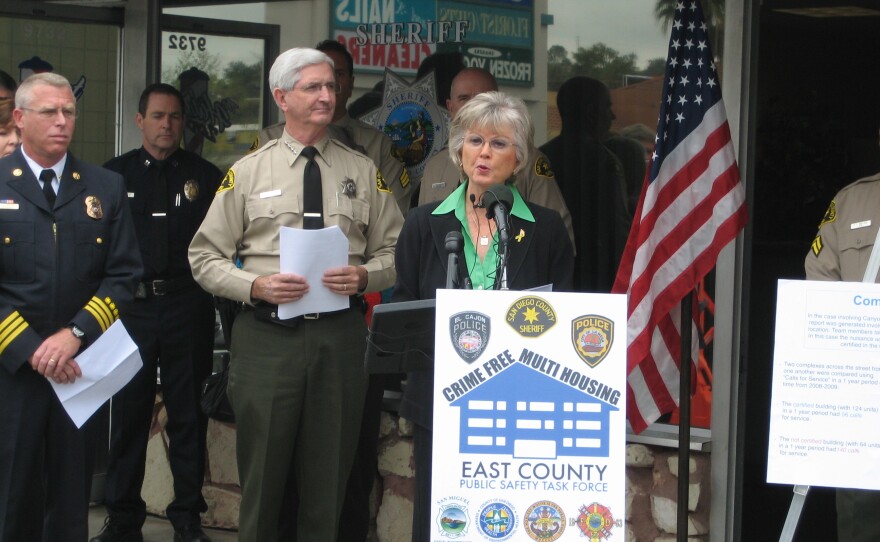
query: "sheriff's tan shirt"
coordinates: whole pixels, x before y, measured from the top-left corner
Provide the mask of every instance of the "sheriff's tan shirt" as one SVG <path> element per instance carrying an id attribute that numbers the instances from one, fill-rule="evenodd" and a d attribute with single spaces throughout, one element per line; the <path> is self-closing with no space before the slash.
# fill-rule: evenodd
<path id="1" fill-rule="evenodd" d="M 279 232 L 281 226 L 302 228 L 302 181 L 306 158 L 299 156 L 303 146 L 285 131 L 279 138 L 237 161 L 227 173 L 208 213 L 189 247 L 189 258 L 195 278 L 203 288 L 216 295 L 249 303 L 252 283 L 258 276 L 279 273 Z M 368 273 L 367 291 L 380 291 L 393 285 L 395 278 L 394 251 L 403 218 L 383 177 L 369 158 L 326 136 L 316 146 L 319 154 L 316 159 L 321 170 L 325 227 L 337 225 L 349 239 L 349 265 L 364 265 Z M 241 260 L 241 269 L 236 266 L 236 259 Z"/>

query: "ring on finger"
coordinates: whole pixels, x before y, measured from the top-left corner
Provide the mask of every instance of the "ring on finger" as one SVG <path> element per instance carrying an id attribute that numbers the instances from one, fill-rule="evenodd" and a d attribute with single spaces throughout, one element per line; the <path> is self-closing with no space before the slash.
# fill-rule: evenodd
<path id="1" fill-rule="evenodd" d="M 56 364 L 56 360 L 52 358 L 50 358 L 48 363 L 50 364 L 48 365 L 52 365 Z"/>

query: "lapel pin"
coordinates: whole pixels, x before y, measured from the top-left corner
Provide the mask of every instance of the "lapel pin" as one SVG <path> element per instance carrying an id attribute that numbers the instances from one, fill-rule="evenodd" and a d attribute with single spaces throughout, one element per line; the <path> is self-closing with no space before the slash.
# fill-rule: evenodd
<path id="1" fill-rule="evenodd" d="M 518 241 L 516 242 L 521 242 L 522 240 L 525 236 L 525 231 L 522 229 L 521 228 L 519 234 L 515 236 L 515 239 Z"/>
<path id="2" fill-rule="evenodd" d="M 22 169 L 18 168 L 15 168 L 12 172 L 13 176 L 18 177 L 22 175 L 23 173 Z"/>

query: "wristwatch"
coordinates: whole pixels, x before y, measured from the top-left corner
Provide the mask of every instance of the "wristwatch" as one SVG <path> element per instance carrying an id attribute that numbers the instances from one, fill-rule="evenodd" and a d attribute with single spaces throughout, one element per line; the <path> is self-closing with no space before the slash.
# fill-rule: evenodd
<path id="1" fill-rule="evenodd" d="M 75 324 L 71 324 L 67 326 L 70 330 L 73 336 L 85 343 L 85 332 L 81 329 Z"/>

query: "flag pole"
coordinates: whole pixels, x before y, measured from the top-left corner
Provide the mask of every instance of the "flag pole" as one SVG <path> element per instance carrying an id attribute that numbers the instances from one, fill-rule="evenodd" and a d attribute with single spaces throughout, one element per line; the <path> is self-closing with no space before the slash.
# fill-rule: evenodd
<path id="1" fill-rule="evenodd" d="M 677 542 L 688 542 L 689 476 L 691 413 L 691 381 L 692 351 L 691 347 L 693 322 L 692 310 L 693 306 L 693 291 L 690 291 L 681 302 L 681 318 L 680 322 L 681 340 L 680 356 L 679 411 L 678 483 L 677 490 L 677 531 L 676 538 Z"/>

